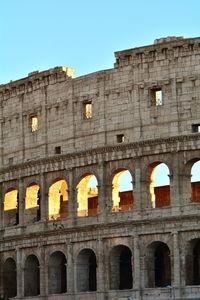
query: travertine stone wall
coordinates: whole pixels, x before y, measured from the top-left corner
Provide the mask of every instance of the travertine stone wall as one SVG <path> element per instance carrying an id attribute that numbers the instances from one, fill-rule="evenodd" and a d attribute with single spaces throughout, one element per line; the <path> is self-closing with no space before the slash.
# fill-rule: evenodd
<path id="1" fill-rule="evenodd" d="M 27 291 L 34 290 L 33 299 L 68 300 L 111 300 L 200 299 L 200 284 L 190 284 L 188 278 L 193 276 L 189 263 L 195 250 L 200 253 L 200 234 L 199 217 L 200 203 L 192 202 L 191 169 L 194 163 L 200 159 L 200 69 L 200 38 L 185 39 L 181 37 L 169 37 L 158 40 L 152 45 L 116 52 L 116 61 L 114 68 L 75 78 L 71 68 L 59 67 L 45 71 L 29 73 L 28 77 L 0 86 L 0 149 L 1 153 L 0 178 L 0 193 L 1 197 L 0 214 L 0 273 L 0 295 L 5 294 L 5 288 L 9 278 L 16 278 L 16 299 L 26 299 Z M 113 175 L 123 170 L 129 170 L 133 178 L 134 192 L 134 205 L 132 210 L 112 212 Z M 159 163 L 164 163 L 169 167 L 170 189 L 170 205 L 157 208 L 152 208 L 150 190 L 152 169 Z M 98 182 L 98 213 L 90 216 L 78 216 L 78 183 L 87 175 L 95 175 Z M 61 218 L 49 219 L 49 207 L 54 195 L 49 202 L 50 186 L 62 179 L 66 182 L 57 192 L 66 196 L 67 214 Z M 165 249 L 170 266 L 170 284 L 157 287 L 154 279 L 155 267 L 152 261 L 161 249 Z M 112 270 L 119 271 L 120 267 L 118 263 L 124 249 L 131 255 L 129 272 L 132 272 L 132 287 L 127 289 L 118 288 L 120 279 Z M 5 208 L 5 194 L 12 190 L 18 190 L 18 224 L 7 224 Z M 33 201 L 40 210 L 38 221 L 35 209 L 26 212 L 26 189 L 33 183 L 39 187 L 39 202 Z M 39 275 L 39 292 L 32 284 L 27 267 L 29 261 L 35 273 Z M 87 102 L 92 104 L 92 117 L 87 119 L 84 114 Z M 157 90 L 162 91 L 162 105 L 156 105 L 154 95 Z M 38 130 L 31 132 L 31 119 L 35 115 L 38 119 Z M 10 267 L 14 265 L 16 273 L 9 277 Z M 94 290 L 94 274 L 96 274 L 96 292 Z M 56 268 L 54 273 L 50 269 L 50 265 Z M 37 273 L 37 261 L 40 265 Z M 59 201 L 57 194 L 54 200 Z M 93 278 L 87 279 L 93 273 Z M 83 291 L 87 285 L 88 291 Z"/>

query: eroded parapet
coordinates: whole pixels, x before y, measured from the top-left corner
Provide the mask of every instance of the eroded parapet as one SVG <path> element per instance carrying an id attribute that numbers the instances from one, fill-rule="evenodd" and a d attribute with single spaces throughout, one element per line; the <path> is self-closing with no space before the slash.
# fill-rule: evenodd
<path id="1" fill-rule="evenodd" d="M 200 38 L 188 38 L 172 36 L 172 37 L 161 38 L 155 40 L 153 45 L 124 50 L 115 52 L 116 62 L 114 65 L 116 69 L 117 68 L 129 65 L 137 65 L 141 63 L 146 63 L 154 61 L 159 61 L 169 59 L 171 60 L 179 57 L 183 57 L 193 55 L 200 55 Z"/>
<path id="2" fill-rule="evenodd" d="M 36 90 L 42 87 L 64 81 L 68 78 L 72 78 L 75 71 L 75 69 L 64 66 L 57 66 L 57 67 L 44 71 L 35 71 L 28 74 L 28 77 L 20 79 L 15 81 L 11 80 L 10 83 L 0 85 L 0 100 L 4 100 L 8 99 L 17 95 L 19 95 Z"/>

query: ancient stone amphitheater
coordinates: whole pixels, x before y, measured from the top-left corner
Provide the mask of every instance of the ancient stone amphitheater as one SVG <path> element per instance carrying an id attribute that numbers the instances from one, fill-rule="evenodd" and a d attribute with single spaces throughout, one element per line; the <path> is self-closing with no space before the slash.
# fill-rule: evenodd
<path id="1" fill-rule="evenodd" d="M 0 230 L 0 293 L 3 298 L 54 300 L 139 300 L 200 299 L 200 168 L 198 163 L 200 156 L 200 38 L 167 37 L 155 40 L 154 44 L 116 52 L 116 61 L 113 69 L 105 70 L 73 79 L 73 68 L 59 67 L 45 71 L 32 72 L 25 78 L 0 86 L 0 158 L 1 162 L 0 179 L 1 207 Z"/>

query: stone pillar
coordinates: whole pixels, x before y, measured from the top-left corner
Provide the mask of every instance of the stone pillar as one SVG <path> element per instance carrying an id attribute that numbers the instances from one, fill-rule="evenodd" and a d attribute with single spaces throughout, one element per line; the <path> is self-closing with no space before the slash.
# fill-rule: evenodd
<path id="1" fill-rule="evenodd" d="M 180 287 L 181 283 L 180 268 L 180 258 L 179 241 L 178 232 L 174 232 L 173 235 L 173 269 L 174 276 L 172 284 L 172 288 L 176 288 L 176 297 L 180 298 Z"/>
<path id="2" fill-rule="evenodd" d="M 25 205 L 25 201 L 26 187 L 24 187 L 23 180 L 23 178 L 20 178 L 19 180 L 19 184 L 18 197 L 19 201 L 18 205 L 19 205 L 18 209 L 19 217 L 19 225 L 23 226 L 24 224 L 24 217 Z"/>
<path id="3" fill-rule="evenodd" d="M 100 239 L 98 239 L 98 249 L 97 272 L 97 292 L 98 292 L 97 296 L 97 300 L 104 300 L 105 283 L 105 279 L 104 274 L 105 276 L 104 263 L 104 248 L 103 241 L 100 237 Z"/>
<path id="4" fill-rule="evenodd" d="M 99 170 L 98 168 L 99 173 L 100 185 L 98 182 L 98 198 L 99 214 L 99 218 L 100 222 L 104 223 L 106 216 L 106 195 L 105 178 L 106 174 L 104 162 L 101 162 L 100 166 L 99 164 Z"/>
<path id="5" fill-rule="evenodd" d="M 67 244 L 67 292 L 73 294 L 75 289 L 74 280 L 74 266 L 73 249 L 73 245 L 74 244 L 71 243 Z"/>
<path id="6" fill-rule="evenodd" d="M 135 180 L 134 197 L 134 209 L 139 210 L 141 210 L 141 201 L 142 197 L 141 192 L 141 170 L 140 168 L 136 168 L 135 171 Z"/>
<path id="7" fill-rule="evenodd" d="M 22 298 L 23 296 L 23 274 L 22 259 L 22 255 L 21 250 L 18 246 L 16 249 L 16 266 L 17 282 L 17 298 Z"/>
<path id="8" fill-rule="evenodd" d="M 46 276 L 45 272 L 46 274 L 45 265 L 45 251 L 44 247 L 40 247 L 40 252 L 41 256 L 40 267 L 39 266 L 40 270 L 40 294 L 41 296 L 45 296 L 46 294 L 46 285 L 49 283 L 46 281 L 45 274 Z"/>
<path id="9" fill-rule="evenodd" d="M 137 234 L 135 237 L 134 235 L 133 257 L 133 289 L 137 290 L 136 291 L 137 299 L 139 300 L 141 296 L 140 294 L 141 286 L 141 278 L 140 261 L 140 257 L 139 242 L 139 238 Z"/>
<path id="10" fill-rule="evenodd" d="M 77 213 L 77 192 L 75 187 L 74 186 L 74 179 L 73 168 L 69 168 L 71 169 L 66 169 L 68 173 L 68 189 L 69 213 L 69 222 L 70 226 L 73 226 L 74 224 Z"/>
<path id="11" fill-rule="evenodd" d="M 40 173 L 40 197 L 41 195 L 40 203 L 40 207 L 41 221 L 45 221 L 48 220 L 48 192 L 46 190 L 46 186 L 45 177 L 44 173 Z"/>
<path id="12" fill-rule="evenodd" d="M 3 183 L 0 183 L 0 229 L 4 228 L 3 227 L 3 223 L 4 211 L 4 204 L 3 189 Z"/>

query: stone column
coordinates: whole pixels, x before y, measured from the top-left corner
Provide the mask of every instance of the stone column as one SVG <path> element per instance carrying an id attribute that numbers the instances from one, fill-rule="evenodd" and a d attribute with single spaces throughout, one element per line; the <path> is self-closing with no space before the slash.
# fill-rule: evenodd
<path id="1" fill-rule="evenodd" d="M 142 197 L 141 192 L 141 170 L 140 168 L 136 168 L 135 171 L 135 180 L 134 197 L 134 209 L 139 210 L 141 210 L 141 201 Z"/>
<path id="2" fill-rule="evenodd" d="M 99 214 L 99 218 L 100 222 L 104 223 L 106 216 L 106 196 L 105 179 L 106 174 L 105 167 L 103 160 L 100 165 L 99 163 L 99 167 L 98 169 L 100 178 L 100 185 L 98 182 L 98 198 Z"/>
<path id="3" fill-rule="evenodd" d="M 74 267 L 73 250 L 73 245 L 74 244 L 70 243 L 68 244 L 67 245 L 67 292 L 73 294 L 74 292 L 75 287 L 74 282 Z"/>
<path id="4" fill-rule="evenodd" d="M 24 219 L 25 203 L 26 187 L 24 187 L 23 180 L 23 178 L 20 178 L 19 181 L 18 200 L 19 199 L 18 207 L 19 221 L 19 225 L 23 226 L 24 224 Z"/>
<path id="5" fill-rule="evenodd" d="M 133 289 L 137 290 L 136 291 L 137 299 L 139 300 L 141 296 L 140 294 L 141 286 L 141 278 L 140 261 L 140 256 L 139 243 L 139 239 L 138 235 L 135 235 L 133 239 L 134 243 L 133 250 Z"/>
<path id="6" fill-rule="evenodd" d="M 3 189 L 3 183 L 0 183 L 0 229 L 3 228 L 3 224 L 4 210 L 4 204 Z"/>
<path id="7" fill-rule="evenodd" d="M 44 247 L 40 247 L 41 260 L 40 265 L 40 293 L 41 296 L 45 296 L 46 292 L 46 286 L 48 282 L 46 281 L 45 274 L 46 273 L 45 266 L 45 251 Z"/>
<path id="8" fill-rule="evenodd" d="M 74 175 L 73 168 L 69 168 L 71 169 L 66 169 L 66 170 L 68 173 L 68 189 L 69 213 L 69 225 L 72 226 L 73 226 L 76 218 L 77 212 L 77 192 L 75 187 L 74 186 Z"/>
<path id="9" fill-rule="evenodd" d="M 23 296 L 23 274 L 22 259 L 22 255 L 21 250 L 18 246 L 16 249 L 16 266 L 17 282 L 17 298 L 22 298 Z"/>
<path id="10" fill-rule="evenodd" d="M 98 240 L 98 249 L 97 272 L 97 292 L 98 292 L 97 296 L 97 300 L 104 300 L 105 283 L 105 279 L 104 274 L 105 276 L 104 261 L 104 248 L 103 241 L 100 237 Z"/>
<path id="11" fill-rule="evenodd" d="M 40 203 L 40 207 L 41 221 L 45 221 L 48 220 L 48 191 L 46 191 L 46 186 L 45 177 L 44 173 L 40 173 L 40 191 L 41 189 L 40 194 L 41 198 Z"/>
<path id="12" fill-rule="evenodd" d="M 176 297 L 180 298 L 180 287 L 181 283 L 180 268 L 180 256 L 179 243 L 179 239 L 178 232 L 174 232 L 173 235 L 173 269 L 172 269 L 174 274 L 174 278 L 172 284 L 172 288 L 176 288 Z"/>

